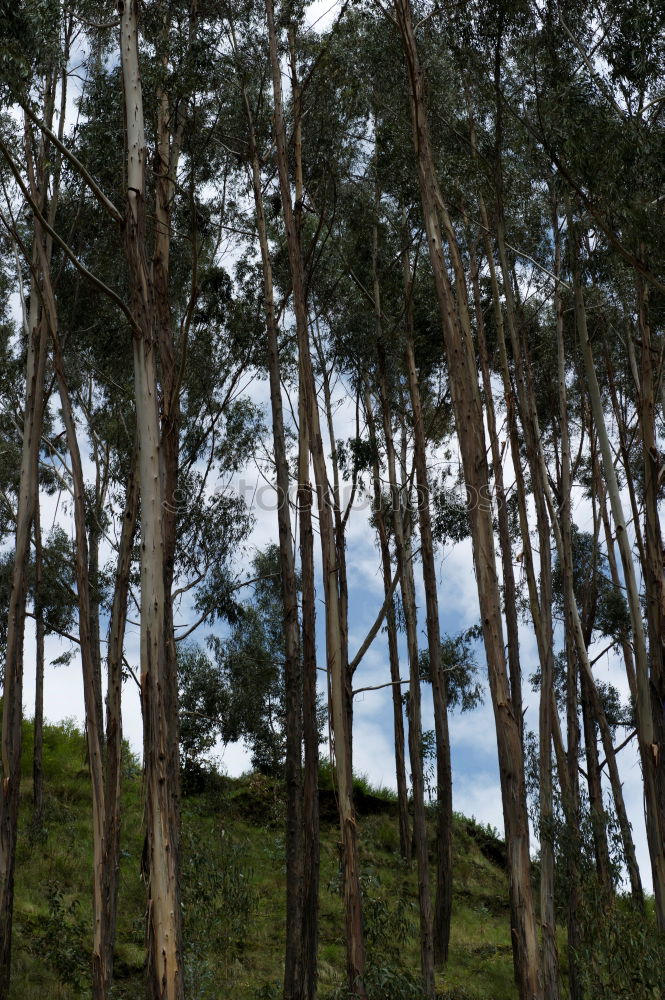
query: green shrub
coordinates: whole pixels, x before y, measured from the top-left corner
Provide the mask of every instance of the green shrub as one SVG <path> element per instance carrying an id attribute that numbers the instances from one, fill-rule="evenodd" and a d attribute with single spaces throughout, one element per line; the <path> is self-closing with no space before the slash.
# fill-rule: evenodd
<path id="1" fill-rule="evenodd" d="M 88 921 L 81 916 L 79 899 L 75 898 L 67 901 L 62 886 L 57 882 L 51 881 L 46 888 L 46 896 L 48 903 L 48 916 L 32 939 L 30 949 L 34 955 L 53 969 L 62 984 L 71 988 L 75 995 L 80 995 L 90 990 L 90 953 Z"/>
<path id="2" fill-rule="evenodd" d="M 611 908 L 604 901 L 598 889 L 583 892 L 580 914 L 582 942 L 577 954 L 581 982 L 586 996 L 613 1000 L 663 1000 L 663 970 L 665 966 L 665 942 L 658 932 L 652 915 L 639 913 L 628 898 L 619 898 Z"/>

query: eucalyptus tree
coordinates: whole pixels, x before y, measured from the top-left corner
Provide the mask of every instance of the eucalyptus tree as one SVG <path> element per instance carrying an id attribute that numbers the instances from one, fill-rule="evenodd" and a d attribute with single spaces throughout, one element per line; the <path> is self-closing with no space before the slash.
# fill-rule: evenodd
<path id="1" fill-rule="evenodd" d="M 663 251 L 658 216 L 663 180 L 661 160 L 651 152 L 661 140 L 659 87 L 662 76 L 662 55 L 645 32 L 641 16 L 630 22 L 614 4 L 603 5 L 601 19 L 606 29 L 598 34 L 593 24 L 573 23 L 567 10 L 539 16 L 543 58 L 534 64 L 534 110 L 529 126 L 570 192 L 569 231 L 573 253 L 571 269 L 577 325 L 604 470 L 608 482 L 618 543 L 631 599 L 639 710 L 641 755 L 646 794 L 650 853 L 657 900 L 662 898 L 662 772 L 649 748 L 662 743 L 662 711 L 648 702 L 662 686 L 661 649 L 662 566 L 654 553 L 659 552 L 654 447 L 656 451 L 653 363 L 658 357 L 644 305 L 650 294 L 657 301 L 664 291 L 658 274 Z M 641 338 L 639 366 L 632 336 L 626 344 L 638 396 L 638 424 L 643 445 L 645 528 L 651 539 L 641 550 L 647 591 L 647 628 L 649 635 L 649 655 L 639 606 L 639 596 L 616 477 L 609 467 L 610 450 L 597 355 L 588 334 L 586 275 L 601 252 L 629 269 L 634 285 L 632 299 L 636 326 L 647 329 Z M 599 156 L 589 149 L 589 125 L 593 122 L 594 136 L 604 135 L 602 147 L 612 150 L 612 156 Z M 640 545 L 639 518 L 633 508 L 637 540 Z M 657 905 L 659 925 L 663 925 L 662 904 Z"/>
<path id="2" fill-rule="evenodd" d="M 34 160 L 30 132 L 26 127 L 25 150 L 32 168 L 28 182 L 33 201 L 33 233 L 27 253 L 31 268 L 29 306 L 25 308 L 23 320 L 27 342 L 25 390 L 13 568 L 9 604 L 3 694 L 2 751 L 3 794 L 0 800 L 0 992 L 7 995 L 10 981 L 14 875 L 20 782 L 23 668 L 23 650 L 27 589 L 27 568 L 36 501 L 48 333 L 41 300 L 44 260 L 48 261 L 51 243 L 39 217 L 48 210 L 48 185 L 52 170 L 46 137 L 39 137 Z M 58 61 L 63 26 L 57 11 L 49 8 L 44 22 L 54 47 L 44 55 L 34 37 L 40 26 L 30 20 L 29 12 L 22 10 L 2 28 L 8 43 L 5 52 L 5 89 L 22 93 L 29 89 L 26 79 L 33 71 L 38 82 L 36 89 L 43 115 L 52 122 L 60 73 Z M 28 40 L 23 50 L 17 42 L 21 28 L 28 29 Z M 2 153 L 11 159 L 11 139 L 2 139 Z M 11 219 L 8 225 L 12 236 L 17 236 Z"/>
<path id="3" fill-rule="evenodd" d="M 347 969 L 349 987 L 364 997 L 364 957 L 357 838 L 352 799 L 352 778 L 350 752 L 351 736 L 345 696 L 345 652 L 343 648 L 343 624 L 340 614 L 340 598 L 334 523 L 311 358 L 301 242 L 293 210 L 282 96 L 281 70 L 279 59 L 278 37 L 272 0 L 267 0 L 266 9 L 270 61 L 273 86 L 274 132 L 282 211 L 285 225 L 293 303 L 295 315 L 304 407 L 317 490 L 326 613 L 326 642 L 340 814 L 340 823 L 344 852 L 344 894 L 346 921 Z"/>
<path id="4" fill-rule="evenodd" d="M 394 15 L 403 44 L 409 86 L 414 148 L 423 214 L 451 380 L 451 391 L 465 479 L 477 497 L 490 495 L 481 403 L 467 297 L 466 281 L 459 244 L 437 176 L 430 138 L 423 77 L 410 6 L 401 0 L 395 5 Z M 543 989 L 531 884 L 523 761 L 519 726 L 512 709 L 504 647 L 499 585 L 496 571 L 491 507 L 478 502 L 470 512 L 471 533 L 492 700 L 495 716 L 508 854 L 513 929 L 515 936 L 516 977 L 521 998 L 541 997 Z M 444 253 L 444 237 L 456 283 L 452 286 Z"/>

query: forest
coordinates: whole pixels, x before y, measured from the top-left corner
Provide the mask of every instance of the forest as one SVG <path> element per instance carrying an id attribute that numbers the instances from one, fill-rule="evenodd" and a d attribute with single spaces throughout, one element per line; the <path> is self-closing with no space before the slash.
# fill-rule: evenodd
<path id="1" fill-rule="evenodd" d="M 665 997 L 665 553 L 665 8 L 655 0 L 214 0 L 2 0 L 0 26 L 0 667 L 2 672 L 0 834 L 0 1000 L 57 997 L 242 1000 L 653 1000 Z M 497 802 L 501 832 L 463 818 L 452 806 L 473 791 Z M 459 961 L 470 912 L 496 935 Z M 214 753 L 242 746 L 247 774 L 224 776 Z M 356 764 L 382 755 L 387 788 L 371 789 Z M 363 711 L 374 696 L 384 742 L 368 748 Z M 502 978 L 477 984 L 482 955 L 504 955 Z M 82 715 L 63 724 L 48 696 L 54 684 Z M 485 884 L 482 906 L 468 908 L 470 871 Z M 256 927 L 277 942 L 259 961 Z M 474 746 L 491 755 L 490 784 Z M 135 964 L 127 980 L 127 934 Z"/>

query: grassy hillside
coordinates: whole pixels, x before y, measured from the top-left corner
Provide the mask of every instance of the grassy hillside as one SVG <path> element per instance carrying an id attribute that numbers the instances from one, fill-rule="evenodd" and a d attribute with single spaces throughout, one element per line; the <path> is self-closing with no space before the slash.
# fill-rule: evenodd
<path id="1" fill-rule="evenodd" d="M 284 802 L 279 785 L 256 774 L 233 780 L 215 773 L 194 775 L 183 803 L 183 900 L 186 934 L 186 1000 L 277 1000 L 281 995 L 284 930 Z M 46 813 L 41 829 L 31 824 L 31 725 L 24 726 L 23 801 L 17 859 L 12 1000 L 61 1000 L 90 995 L 88 966 L 91 931 L 91 836 L 89 784 L 83 735 L 70 723 L 45 728 Z M 511 1000 L 515 998 L 509 930 L 504 845 L 493 832 L 457 815 L 454 830 L 454 897 L 450 962 L 437 981 L 439 1000 Z M 356 783 L 370 1000 L 418 1000 L 419 945 L 415 871 L 399 858 L 396 803 L 392 794 Z M 594 893 L 593 877 L 585 881 L 581 907 L 580 973 L 588 1000 L 664 1000 L 662 970 L 665 965 L 665 941 L 656 933 L 651 899 L 645 916 L 635 911 L 624 897 L 611 902 Z M 145 894 L 140 872 L 143 841 L 140 768 L 129 752 L 124 763 L 124 809 L 115 992 L 116 1000 L 140 1000 L 143 996 Z M 338 836 L 334 795 L 328 768 L 321 771 L 320 1000 L 341 1000 L 344 996 L 344 926 L 340 893 Z M 566 975 L 565 928 L 559 928 L 562 975 Z M 568 890 L 562 886 L 558 906 L 564 916 Z"/>
<path id="2" fill-rule="evenodd" d="M 211 1000 L 232 995 L 235 1000 L 269 1000 L 280 995 L 284 929 L 284 802 L 276 784 L 255 774 L 235 780 L 212 774 L 183 800 L 183 896 L 187 943 L 187 1000 Z M 31 726 L 25 725 L 23 805 L 17 862 L 13 986 L 13 1000 L 42 1000 L 89 995 L 88 954 L 90 927 L 91 843 L 90 796 L 83 735 L 71 724 L 47 727 L 45 735 L 46 812 L 43 830 L 31 827 Z M 513 996 L 503 845 L 490 832 L 459 816 L 455 828 L 455 889 L 451 962 L 438 984 L 443 998 L 505 1000 Z M 399 859 L 396 805 L 390 793 L 374 792 L 360 780 L 357 791 L 367 942 L 376 995 L 398 1000 L 400 993 L 416 996 L 408 981 L 419 972 L 415 871 Z M 139 1000 L 142 994 L 144 890 L 139 871 L 142 847 L 141 780 L 137 762 L 128 753 L 125 766 L 122 860 L 115 997 Z M 343 982 L 344 948 L 334 796 L 323 771 L 320 916 L 320 995 L 332 999 Z"/>

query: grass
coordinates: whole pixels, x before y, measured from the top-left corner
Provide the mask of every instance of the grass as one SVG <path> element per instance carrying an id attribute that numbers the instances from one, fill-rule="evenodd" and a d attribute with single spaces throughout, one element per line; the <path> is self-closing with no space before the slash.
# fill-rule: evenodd
<path id="1" fill-rule="evenodd" d="M 183 799 L 183 904 L 185 917 L 187 1000 L 212 1000 L 229 995 L 236 1000 L 268 1000 L 279 995 L 283 964 L 284 918 L 284 803 L 278 785 L 256 774 L 234 780 L 213 774 L 207 778 L 204 790 Z M 12 1000 L 57 1000 L 89 995 L 88 962 L 92 854 L 89 787 L 83 736 L 71 722 L 45 729 L 46 810 L 44 828 L 38 832 L 30 824 L 32 727 L 25 724 L 23 802 L 17 860 Z M 458 815 L 454 827 L 455 885 L 450 962 L 436 980 L 440 995 L 448 1000 L 512 1000 L 516 995 L 512 975 L 505 869 L 500 864 L 502 846 L 492 832 Z M 419 946 L 415 870 L 400 859 L 394 795 L 359 778 L 355 795 L 368 811 L 358 817 L 368 956 L 379 979 L 398 972 L 418 978 Z M 143 839 L 140 776 L 136 762 L 128 753 L 125 761 L 121 874 L 114 998 L 136 1000 L 143 996 L 143 926 L 145 894 L 139 871 Z M 321 1000 L 328 1000 L 344 985 L 344 922 L 340 895 L 338 829 L 330 818 L 322 823 L 321 844 L 319 979 Z M 323 768 L 322 787 L 330 792 L 330 776 Z"/>

